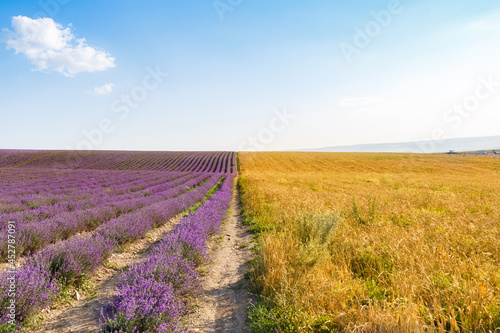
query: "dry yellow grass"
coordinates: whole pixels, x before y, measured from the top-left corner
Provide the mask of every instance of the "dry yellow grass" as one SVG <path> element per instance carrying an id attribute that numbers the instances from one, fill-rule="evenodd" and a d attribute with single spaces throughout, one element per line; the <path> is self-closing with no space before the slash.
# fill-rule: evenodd
<path id="1" fill-rule="evenodd" d="M 399 332 L 484 332 L 500 327 L 500 158 L 434 155 L 317 153 L 239 153 L 240 185 L 245 218 L 259 234 L 257 256 L 251 274 L 252 284 L 262 295 L 260 304 L 250 312 L 251 325 L 254 331 L 292 331 Z"/>

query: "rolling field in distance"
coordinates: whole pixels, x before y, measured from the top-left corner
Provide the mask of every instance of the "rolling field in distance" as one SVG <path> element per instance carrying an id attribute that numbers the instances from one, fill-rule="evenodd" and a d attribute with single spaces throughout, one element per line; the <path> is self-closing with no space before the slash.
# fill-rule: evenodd
<path id="1" fill-rule="evenodd" d="M 329 153 L 262 153 L 240 152 L 239 156 L 240 186 L 245 220 L 258 235 L 257 253 L 250 274 L 253 290 L 260 294 L 258 305 L 249 312 L 251 329 L 257 332 L 423 332 L 489 332 L 500 326 L 500 159 L 487 157 L 431 155 Z"/>

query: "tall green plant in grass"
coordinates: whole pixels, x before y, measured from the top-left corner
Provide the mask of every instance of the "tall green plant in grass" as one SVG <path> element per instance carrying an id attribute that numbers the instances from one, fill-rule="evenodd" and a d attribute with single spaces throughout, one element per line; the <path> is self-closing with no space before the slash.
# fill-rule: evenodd
<path id="1" fill-rule="evenodd" d="M 296 289 L 303 287 L 292 284 L 298 279 L 292 275 L 300 275 L 316 266 L 329 261 L 331 256 L 330 242 L 335 233 L 335 229 L 341 218 L 337 213 L 328 212 L 323 214 L 304 214 L 288 225 L 287 230 L 283 231 L 274 230 L 272 233 L 275 237 L 287 242 L 294 251 L 288 251 L 288 265 L 294 263 L 295 271 L 287 272 L 289 280 L 286 275 L 281 277 L 280 292 L 266 292 L 265 288 L 257 282 L 259 277 L 269 270 L 273 270 L 268 261 L 258 255 L 253 261 L 250 276 L 252 277 L 254 290 L 261 295 L 257 305 L 250 308 L 248 313 L 250 326 L 253 332 L 331 332 L 334 327 L 328 317 L 314 316 L 304 309 L 301 303 L 300 294 Z M 257 252 L 262 251 L 262 247 L 257 247 Z"/>
<path id="2" fill-rule="evenodd" d="M 352 203 L 352 208 L 350 213 L 350 217 L 354 219 L 358 223 L 362 225 L 367 225 L 375 221 L 377 216 L 378 208 L 379 204 L 377 198 L 373 197 L 368 197 L 367 204 L 365 209 L 362 208 L 358 202 L 356 196 L 353 196 Z"/>
<path id="3" fill-rule="evenodd" d="M 329 249 L 327 245 L 329 239 L 333 233 L 335 227 L 339 220 L 339 215 L 332 213 L 325 213 L 327 214 L 304 215 L 299 218 L 294 225 L 293 233 L 301 243 L 298 261 L 301 265 L 313 266 L 329 259 L 330 257 Z"/>

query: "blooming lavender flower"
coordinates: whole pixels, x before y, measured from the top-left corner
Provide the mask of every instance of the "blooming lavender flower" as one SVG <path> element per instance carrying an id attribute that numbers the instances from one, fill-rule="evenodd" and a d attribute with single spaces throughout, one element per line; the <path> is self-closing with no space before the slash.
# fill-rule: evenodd
<path id="1" fill-rule="evenodd" d="M 129 332 L 135 329 L 141 332 L 148 331 L 181 332 L 182 315 L 186 309 L 186 296 L 191 295 L 200 288 L 197 273 L 193 264 L 179 256 L 168 257 L 164 255 L 154 255 L 145 261 L 132 267 L 129 271 L 122 275 L 121 282 L 118 286 L 118 295 L 103 313 L 106 320 L 105 332 L 116 330 Z"/>
<path id="2" fill-rule="evenodd" d="M 28 264 L 39 268 L 43 271 L 48 273 L 51 278 L 58 280 L 61 284 L 66 285 L 82 278 L 84 274 L 88 274 L 94 272 L 104 260 L 109 257 L 116 245 L 117 244 L 98 234 L 90 234 L 92 235 L 74 237 L 66 242 L 62 242 L 43 250 L 28 258 Z"/>
<path id="3" fill-rule="evenodd" d="M 61 285 L 51 277 L 49 273 L 40 266 L 33 263 L 29 263 L 17 271 L 15 275 L 15 280 L 12 279 L 13 274 L 6 271 L 0 275 L 0 325 L 6 325 L 12 317 L 9 309 L 11 296 L 15 296 L 16 305 L 15 308 L 15 319 L 19 322 L 44 308 L 52 303 L 59 292 Z M 15 295 L 12 295 L 10 286 L 13 281 L 16 281 L 15 286 Z"/>

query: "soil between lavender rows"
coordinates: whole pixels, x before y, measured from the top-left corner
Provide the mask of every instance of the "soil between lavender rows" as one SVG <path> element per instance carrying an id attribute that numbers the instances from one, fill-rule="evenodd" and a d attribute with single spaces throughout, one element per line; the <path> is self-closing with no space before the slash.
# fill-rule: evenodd
<path id="1" fill-rule="evenodd" d="M 252 302 L 252 298 L 247 289 L 249 282 L 244 275 L 248 268 L 247 263 L 253 256 L 251 235 L 242 223 L 239 195 L 235 189 L 230 210 L 230 215 L 223 228 L 223 239 L 219 245 L 215 242 L 211 242 L 212 249 L 211 254 L 211 262 L 206 267 L 208 272 L 203 281 L 203 290 L 199 302 L 199 307 L 188 316 L 187 320 L 192 330 L 196 332 L 250 332 L 246 324 L 246 311 Z"/>

